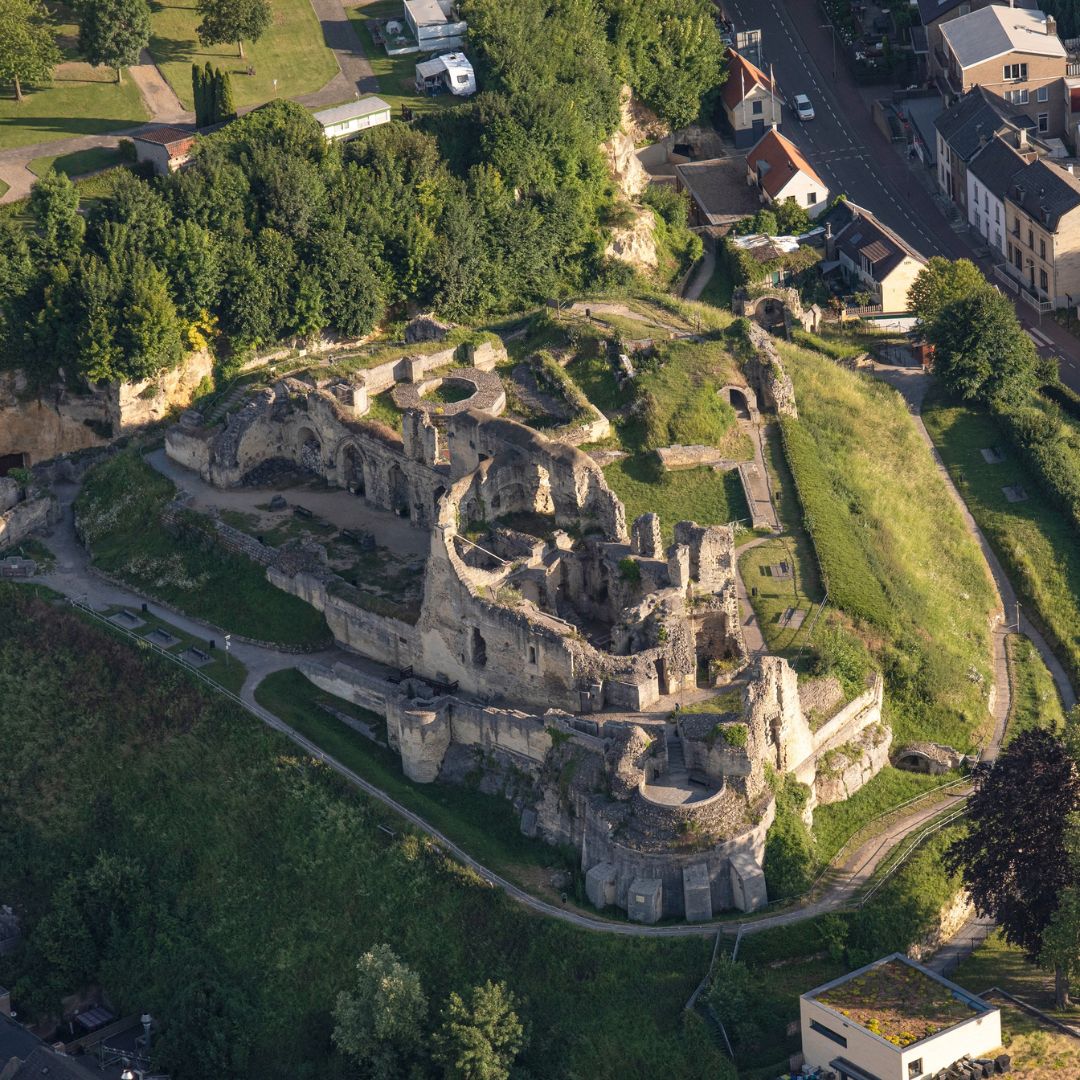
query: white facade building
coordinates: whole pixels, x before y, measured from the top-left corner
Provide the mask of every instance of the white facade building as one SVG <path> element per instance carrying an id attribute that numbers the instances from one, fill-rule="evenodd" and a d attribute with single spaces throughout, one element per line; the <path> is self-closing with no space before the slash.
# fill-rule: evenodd
<path id="1" fill-rule="evenodd" d="M 464 45 L 468 23 L 458 18 L 456 10 L 452 0 L 404 0 L 404 16 L 421 52 L 428 52 L 444 49 L 459 49 Z"/>
<path id="2" fill-rule="evenodd" d="M 841 1080 L 926 1080 L 965 1057 L 982 1058 L 1001 1048 L 1000 1010 L 900 953 L 895 953 L 800 996 L 802 1046 L 806 1066 L 834 1071 Z M 864 1023 L 855 1018 L 871 1012 L 873 1017 Z M 881 1033 L 869 1030 L 872 1023 Z"/>
<path id="3" fill-rule="evenodd" d="M 1018 152 L 1010 143 L 1008 136 L 998 136 L 986 143 L 971 160 L 966 171 L 968 224 L 982 237 L 990 248 L 1003 257 L 1007 257 L 1004 195 L 1013 176 L 1030 161 L 1034 160 L 1035 154 L 1029 150 Z"/>
<path id="4" fill-rule="evenodd" d="M 379 97 L 369 96 L 359 100 L 314 113 L 315 118 L 323 128 L 326 138 L 330 141 L 347 140 L 368 129 L 391 121 L 391 106 Z"/>

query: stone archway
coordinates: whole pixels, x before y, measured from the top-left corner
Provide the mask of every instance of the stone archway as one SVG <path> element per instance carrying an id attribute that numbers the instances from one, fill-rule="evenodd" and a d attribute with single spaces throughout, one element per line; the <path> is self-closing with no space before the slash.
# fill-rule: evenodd
<path id="1" fill-rule="evenodd" d="M 720 388 L 719 392 L 735 410 L 739 419 L 753 420 L 758 411 L 756 396 L 748 386 L 730 384 Z"/>
<path id="2" fill-rule="evenodd" d="M 408 483 L 404 473 L 400 466 L 395 462 L 390 468 L 388 475 L 388 486 L 387 491 L 389 508 L 394 512 L 405 518 L 410 515 L 410 500 Z"/>
<path id="3" fill-rule="evenodd" d="M 296 459 L 299 465 L 321 476 L 323 470 L 322 455 L 322 445 L 316 434 L 310 427 L 304 426 L 298 430 L 296 438 Z"/>
<path id="4" fill-rule="evenodd" d="M 28 455 L 20 452 L 11 453 L 0 455 L 0 477 L 7 476 L 12 469 L 27 467 L 28 461 Z"/>
<path id="5" fill-rule="evenodd" d="M 366 460 L 353 444 L 346 444 L 340 456 L 343 482 L 347 490 L 361 497 L 365 497 L 367 492 L 367 483 Z"/>

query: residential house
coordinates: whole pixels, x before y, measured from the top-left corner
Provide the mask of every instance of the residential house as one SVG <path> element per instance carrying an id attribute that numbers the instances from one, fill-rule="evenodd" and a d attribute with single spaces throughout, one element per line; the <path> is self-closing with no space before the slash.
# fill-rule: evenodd
<path id="1" fill-rule="evenodd" d="M 367 129 L 391 122 L 391 106 L 378 96 L 368 96 L 358 100 L 314 113 L 314 117 L 322 127 L 328 141 L 342 141 L 350 139 Z"/>
<path id="2" fill-rule="evenodd" d="M 901 953 L 895 953 L 800 995 L 800 1020 L 805 1069 L 831 1070 L 842 1080 L 925 1080 L 944 1073 L 966 1058 L 983 1058 L 1001 1049 L 1000 1010 Z"/>
<path id="3" fill-rule="evenodd" d="M 838 263 L 844 276 L 854 289 L 867 292 L 871 298 L 871 305 L 884 314 L 903 315 L 909 311 L 908 294 L 917 275 L 926 264 L 926 259 L 869 211 L 842 198 L 820 221 L 826 231 L 826 259 Z"/>
<path id="4" fill-rule="evenodd" d="M 829 189 L 795 144 L 775 130 L 769 130 L 753 148 L 746 158 L 748 184 L 758 189 L 762 203 L 772 206 L 791 198 L 813 218 L 827 208 Z"/>
<path id="5" fill-rule="evenodd" d="M 1069 95 L 1066 80 L 1068 54 L 1057 35 L 1055 19 L 1039 11 L 999 5 L 991 5 L 945 23 L 941 28 L 943 60 L 944 64 L 939 81 L 947 99 L 963 96 L 974 86 L 979 86 L 1024 111 L 1035 123 L 1037 132 L 1048 137 L 1061 138 L 1066 132 L 1069 110 Z"/>
<path id="6" fill-rule="evenodd" d="M 473 67 L 464 53 L 457 52 L 441 55 L 417 64 L 415 68 L 415 84 L 417 93 L 431 95 L 449 92 L 456 96 L 468 96 L 476 92 L 477 86 Z"/>
<path id="7" fill-rule="evenodd" d="M 946 63 L 942 45 L 941 28 L 945 23 L 995 3 L 1001 4 L 1004 0 L 918 0 L 919 13 L 926 42 L 930 77 L 940 76 Z M 1038 6 L 1037 0 L 1012 0 L 1014 6 L 1024 8 L 1034 8 Z"/>
<path id="8" fill-rule="evenodd" d="M 1041 158 L 1025 166 L 1013 175 L 1004 197 L 1007 228 L 1006 266 L 996 268 L 997 277 L 1015 291 L 1033 307 L 1040 311 L 1073 306 L 1080 302 L 1080 179 L 1069 165 L 1062 165 L 1048 158 Z"/>
<path id="9" fill-rule="evenodd" d="M 1029 142 L 1034 142 L 1034 124 L 1026 115 L 981 87 L 975 87 L 937 117 L 934 123 L 937 138 L 936 175 L 938 188 L 967 214 L 967 165 L 983 146 L 995 136 L 1009 134 L 1018 141 L 1022 136 Z"/>
<path id="10" fill-rule="evenodd" d="M 968 223 L 986 242 L 989 247 L 1003 258 L 1006 256 L 1006 213 L 1004 201 L 1005 193 L 1016 173 L 1039 156 L 1033 145 L 1027 140 L 1025 130 L 1018 133 L 1006 133 L 987 140 L 971 159 L 966 169 Z"/>
<path id="11" fill-rule="evenodd" d="M 464 46 L 468 23 L 459 18 L 454 0 L 404 0 L 404 16 L 421 52 L 432 52 L 440 50 L 458 50 Z"/>
<path id="12" fill-rule="evenodd" d="M 736 148 L 750 148 L 759 141 L 768 129 L 779 126 L 782 121 L 782 99 L 774 79 L 730 47 L 727 51 L 728 73 L 721 92 L 721 104 L 727 124 L 733 134 Z"/>
<path id="13" fill-rule="evenodd" d="M 196 135 L 194 130 L 171 125 L 161 125 L 145 129 L 132 137 L 136 155 L 136 161 L 140 163 L 149 162 L 157 175 L 164 175 L 179 170 L 189 161 Z"/>
<path id="14" fill-rule="evenodd" d="M 674 167 L 677 191 L 687 192 L 689 199 L 689 221 L 691 226 L 704 229 L 714 236 L 721 236 L 727 233 L 735 222 L 756 213 L 759 207 L 758 196 L 747 186 L 745 163 L 741 156 L 710 159 L 676 164 Z"/>
<path id="15" fill-rule="evenodd" d="M 5 1080 L 62 1080 L 100 1080 L 103 1074 L 91 1070 L 70 1057 L 55 1051 L 35 1035 L 12 1019 L 9 1014 L 0 1010 L 0 1076 Z"/>

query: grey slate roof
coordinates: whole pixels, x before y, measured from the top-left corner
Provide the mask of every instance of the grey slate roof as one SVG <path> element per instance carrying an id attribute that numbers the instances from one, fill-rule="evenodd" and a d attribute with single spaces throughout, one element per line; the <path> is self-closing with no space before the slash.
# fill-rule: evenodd
<path id="1" fill-rule="evenodd" d="M 1046 56 L 1064 59 L 1067 54 L 1056 33 L 1046 34 L 1045 16 L 1041 11 L 1013 8 L 999 4 L 993 4 L 942 24 L 941 30 L 959 64 L 965 68 L 1014 52 Z"/>
<path id="2" fill-rule="evenodd" d="M 925 258 L 873 215 L 870 211 L 846 200 L 841 200 L 818 224 L 831 224 L 837 249 L 845 253 L 858 266 L 860 262 L 860 255 L 865 255 L 872 265 L 875 280 L 881 281 L 908 256 L 925 263 Z"/>
<path id="3" fill-rule="evenodd" d="M 1007 192 L 1008 198 L 1022 206 L 1026 213 L 1052 231 L 1056 231 L 1061 218 L 1068 213 L 1080 207 L 1080 178 L 1073 175 L 1064 168 L 1045 159 L 1040 159 L 1024 167 L 1013 176 Z"/>
<path id="4" fill-rule="evenodd" d="M 983 137 L 990 138 L 1005 126 L 1032 127 L 1030 118 L 1009 107 L 1006 103 L 981 87 L 975 86 L 935 120 L 935 128 L 954 153 L 967 163 L 984 143 Z"/>
<path id="5" fill-rule="evenodd" d="M 1002 198 L 1016 173 L 1026 167 L 1027 162 L 1008 142 L 1000 138 L 993 138 L 980 150 L 974 156 L 968 165 L 968 171 L 989 191 L 998 198 Z"/>
<path id="6" fill-rule="evenodd" d="M 921 20 L 924 26 L 928 25 L 943 14 L 947 14 L 966 2 L 970 4 L 971 0 L 918 0 L 918 4 Z M 1019 8 L 1036 8 L 1039 0 L 1015 0 L 1015 6 Z"/>
<path id="7" fill-rule="evenodd" d="M 63 1080 L 100 1080 L 102 1073 L 96 1073 L 67 1056 L 59 1054 L 44 1046 L 38 1046 L 25 1060 L 12 1071 L 4 1070 L 4 1080 Z"/>

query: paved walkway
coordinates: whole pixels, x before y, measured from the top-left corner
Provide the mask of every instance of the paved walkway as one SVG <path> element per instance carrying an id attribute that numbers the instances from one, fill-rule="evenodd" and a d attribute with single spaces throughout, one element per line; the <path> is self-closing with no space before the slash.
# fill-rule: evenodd
<path id="1" fill-rule="evenodd" d="M 939 974 L 949 975 L 963 959 L 969 956 L 993 931 L 996 925 L 993 918 L 974 916 L 962 925 L 951 938 L 940 946 L 930 959 L 924 961 L 924 965 Z"/>
<path id="2" fill-rule="evenodd" d="M 771 487 L 763 453 L 762 438 L 762 427 L 750 420 L 738 420 L 739 426 L 751 439 L 754 449 L 753 462 L 741 463 L 737 466 L 750 512 L 753 527 L 764 527 L 780 532 L 780 524 L 772 499 Z"/>
<path id="3" fill-rule="evenodd" d="M 694 301 L 698 300 L 712 276 L 715 269 L 715 256 L 711 247 L 706 245 L 702 258 L 695 271 L 689 279 L 683 291 L 684 299 Z"/>
<path id="4" fill-rule="evenodd" d="M 741 556 L 746 552 L 769 541 L 771 537 L 758 537 L 743 544 L 735 549 L 733 557 L 737 595 L 740 606 L 740 620 L 743 637 L 750 659 L 756 659 L 767 651 L 765 641 L 745 583 L 739 565 Z"/>
<path id="5" fill-rule="evenodd" d="M 143 49 L 140 54 L 140 64 L 129 67 L 128 71 L 132 79 L 138 87 L 154 123 L 170 123 L 189 122 L 194 120 L 194 113 L 187 110 L 156 64 L 148 49 Z"/>
<path id="6" fill-rule="evenodd" d="M 309 0 L 321 24 L 326 45 L 332 50 L 339 66 L 339 74 L 318 91 L 298 96 L 295 101 L 308 107 L 326 107 L 348 101 L 356 97 L 379 92 L 380 87 L 357 32 L 348 16 L 344 0 Z"/>
<path id="7" fill-rule="evenodd" d="M 1011 700 L 1009 684 L 1005 639 L 1009 631 L 1017 629 L 1031 640 L 1050 671 L 1066 709 L 1071 709 L 1076 702 L 1076 695 L 1066 672 L 1041 634 L 1022 613 L 1019 626 L 1009 625 L 1009 616 L 1017 610 L 1017 595 L 999 560 L 975 521 L 927 432 L 921 416 L 922 405 L 932 378 L 917 368 L 895 367 L 878 364 L 874 368 L 876 376 L 894 386 L 905 399 L 914 418 L 920 435 L 928 447 L 969 531 L 980 547 L 998 595 L 1000 612 L 993 631 L 993 656 L 995 676 L 994 708 L 995 729 L 991 744 L 983 753 L 983 760 L 994 760 L 1003 737 Z"/>

